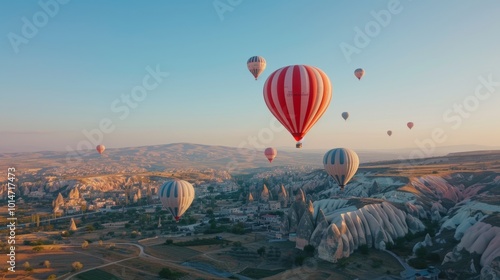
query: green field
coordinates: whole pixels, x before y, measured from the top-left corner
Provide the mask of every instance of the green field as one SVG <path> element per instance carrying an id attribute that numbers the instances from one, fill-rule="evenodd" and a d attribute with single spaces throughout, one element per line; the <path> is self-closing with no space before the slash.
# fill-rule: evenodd
<path id="1" fill-rule="evenodd" d="M 83 280 L 122 280 L 121 278 L 117 277 L 114 275 L 99 269 L 94 269 L 77 275 L 77 278 Z"/>
<path id="2" fill-rule="evenodd" d="M 146 248 L 146 252 L 156 257 L 163 259 L 176 261 L 181 262 L 185 261 L 202 253 L 186 247 L 182 247 L 173 245 L 156 245 L 152 246 Z"/>

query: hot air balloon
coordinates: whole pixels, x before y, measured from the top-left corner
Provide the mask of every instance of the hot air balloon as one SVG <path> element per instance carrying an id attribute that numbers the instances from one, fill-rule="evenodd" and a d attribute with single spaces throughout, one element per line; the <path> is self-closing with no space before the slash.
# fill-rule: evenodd
<path id="1" fill-rule="evenodd" d="M 390 130 L 388 130 L 387 133 L 390 137 L 392 135 L 392 131 Z"/>
<path id="2" fill-rule="evenodd" d="M 270 148 L 266 148 L 264 152 L 265 155 L 269 161 L 269 162 L 273 162 L 272 161 L 277 155 L 277 150 L 274 148 L 268 147 Z"/>
<path id="3" fill-rule="evenodd" d="M 99 153 L 100 154 L 102 154 L 104 152 L 105 148 L 105 146 L 101 144 L 97 146 L 96 149 Z"/>
<path id="4" fill-rule="evenodd" d="M 328 76 L 320 69 L 312 66 L 302 65 L 291 65 L 279 69 L 273 72 L 267 79 L 264 85 L 263 92 L 265 102 L 270 111 L 291 134 L 297 142 L 296 147 L 301 148 L 300 141 L 320 118 L 329 106 L 332 95 L 332 87 Z"/>
<path id="5" fill-rule="evenodd" d="M 266 67 L 266 61 L 263 57 L 259 56 L 254 56 L 250 58 L 249 58 L 247 62 L 247 65 L 248 69 L 252 74 L 255 78 L 256 81 L 258 77 L 265 69 Z"/>
<path id="6" fill-rule="evenodd" d="M 362 68 L 359 68 L 355 70 L 354 73 L 355 75 L 358 79 L 359 80 L 364 76 L 365 72 Z"/>
<path id="7" fill-rule="evenodd" d="M 326 171 L 338 184 L 343 191 L 344 187 L 351 179 L 355 174 L 359 166 L 359 159 L 356 153 L 352 150 L 345 148 L 338 148 L 328 151 L 324 156 L 323 161 L 324 167 Z"/>
<path id="8" fill-rule="evenodd" d="M 344 112 L 341 114 L 343 119 L 346 120 L 347 120 L 348 116 L 349 118 L 349 113 L 348 112 Z"/>
<path id="9" fill-rule="evenodd" d="M 193 187 L 189 182 L 182 180 L 172 180 L 164 183 L 159 190 L 159 194 L 160 200 L 164 208 L 168 209 L 178 223 L 180 218 L 186 211 L 190 206 L 194 199 L 195 195 L 195 191 Z"/>
<path id="10" fill-rule="evenodd" d="M 408 122 L 407 125 L 410 130 L 411 130 L 414 125 L 414 123 L 412 122 Z"/>

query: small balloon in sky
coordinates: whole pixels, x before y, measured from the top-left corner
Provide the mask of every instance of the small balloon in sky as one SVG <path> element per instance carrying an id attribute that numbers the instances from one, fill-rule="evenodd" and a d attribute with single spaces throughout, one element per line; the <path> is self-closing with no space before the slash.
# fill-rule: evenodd
<path id="1" fill-rule="evenodd" d="M 105 146 L 101 144 L 99 145 L 97 145 L 96 149 L 100 155 L 101 154 L 104 152 L 105 148 Z"/>
<path id="2" fill-rule="evenodd" d="M 359 68 L 355 70 L 354 73 L 356 77 L 359 80 L 364 76 L 365 72 L 365 70 L 361 68 Z"/>
<path id="3" fill-rule="evenodd" d="M 344 112 L 341 114 L 343 119 L 346 120 L 348 119 L 349 115 L 349 113 L 348 112 Z"/>
<path id="4" fill-rule="evenodd" d="M 414 124 L 413 122 L 409 122 L 408 121 L 407 126 L 410 130 L 413 128 Z"/>
<path id="5" fill-rule="evenodd" d="M 392 135 L 392 131 L 390 130 L 387 131 L 388 136 L 391 136 Z"/>
<path id="6" fill-rule="evenodd" d="M 255 80 L 257 80 L 260 74 L 265 70 L 266 66 L 266 61 L 263 57 L 259 56 L 253 56 L 247 60 L 247 65 L 248 69 L 252 74 L 255 78 Z"/>
<path id="7" fill-rule="evenodd" d="M 273 162 L 272 161 L 277 155 L 277 150 L 274 148 L 270 147 L 265 149 L 264 153 L 266 157 L 269 161 L 269 162 Z"/>

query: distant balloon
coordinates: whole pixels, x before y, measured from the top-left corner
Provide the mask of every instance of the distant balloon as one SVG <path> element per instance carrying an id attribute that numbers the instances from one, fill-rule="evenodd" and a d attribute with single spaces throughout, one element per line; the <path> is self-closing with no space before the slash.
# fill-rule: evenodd
<path id="1" fill-rule="evenodd" d="M 173 216 L 176 221 L 179 221 L 180 217 L 186 212 L 192 203 L 194 199 L 195 195 L 195 191 L 193 187 L 189 182 L 182 180 L 175 180 L 166 182 L 160 187 L 159 194 L 160 200 L 164 208 L 168 209 Z"/>
<path id="2" fill-rule="evenodd" d="M 390 130 L 388 130 L 387 133 L 390 137 L 392 135 L 392 131 Z"/>
<path id="3" fill-rule="evenodd" d="M 320 69 L 312 66 L 302 65 L 291 65 L 279 69 L 272 73 L 267 79 L 264 85 L 263 92 L 265 102 L 270 111 L 291 134 L 297 142 L 296 148 L 301 148 L 300 141 L 321 117 L 329 106 L 332 95 L 332 88 L 329 77 Z"/>
<path id="4" fill-rule="evenodd" d="M 359 159 L 356 153 L 352 150 L 345 148 L 338 148 L 330 150 L 324 156 L 323 162 L 325 170 L 338 184 L 343 191 L 345 185 L 350 181 L 355 174 L 359 166 Z"/>
<path id="5" fill-rule="evenodd" d="M 348 116 L 349 118 L 349 113 L 348 112 L 344 112 L 341 114 L 343 119 L 346 120 L 347 120 Z"/>
<path id="6" fill-rule="evenodd" d="M 414 123 L 412 122 L 408 122 L 407 125 L 410 130 L 411 130 L 414 125 Z"/>
<path id="7" fill-rule="evenodd" d="M 255 78 L 255 80 L 257 80 L 260 74 L 265 70 L 266 66 L 266 61 L 263 57 L 259 56 L 254 56 L 250 58 L 249 58 L 247 62 L 247 65 L 248 69 L 252 74 Z"/>
<path id="8" fill-rule="evenodd" d="M 365 72 L 362 68 L 359 68 L 355 70 L 354 73 L 355 75 L 358 79 L 359 80 L 364 76 Z"/>
<path id="9" fill-rule="evenodd" d="M 277 155 L 277 150 L 274 148 L 268 147 L 270 148 L 266 148 L 264 152 L 265 155 L 269 161 L 269 162 L 273 162 L 272 161 Z"/>
<path id="10" fill-rule="evenodd" d="M 105 150 L 105 146 L 103 145 L 98 145 L 96 148 L 96 150 L 100 153 L 98 154 L 102 154 L 104 151 Z"/>

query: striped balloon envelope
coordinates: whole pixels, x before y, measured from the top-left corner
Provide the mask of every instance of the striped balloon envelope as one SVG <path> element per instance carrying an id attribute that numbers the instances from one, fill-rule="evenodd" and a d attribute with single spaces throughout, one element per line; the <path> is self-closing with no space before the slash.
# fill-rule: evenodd
<path id="1" fill-rule="evenodd" d="M 316 67 L 304 65 L 291 65 L 279 69 L 275 71 L 269 76 L 264 85 L 263 92 L 265 103 L 270 111 L 291 134 L 298 143 L 321 117 L 329 106 L 332 96 L 332 86 L 328 77 L 323 71 Z M 297 147 L 302 146 L 297 143 Z"/>
<path id="2" fill-rule="evenodd" d="M 253 56 L 247 60 L 247 67 L 248 69 L 252 74 L 255 78 L 255 80 L 257 80 L 260 74 L 265 70 L 266 66 L 266 61 L 263 57 L 259 56 Z"/>
<path id="3" fill-rule="evenodd" d="M 168 209 L 174 217 L 176 221 L 179 221 L 180 217 L 185 213 L 192 203 L 194 199 L 195 195 L 195 191 L 193 187 L 189 182 L 182 180 L 174 180 L 165 182 L 161 187 L 159 193 L 160 200 L 164 208 Z"/>
<path id="4" fill-rule="evenodd" d="M 343 191 L 345 185 L 350 181 L 355 174 L 359 166 L 359 159 L 357 154 L 352 150 L 345 148 L 337 148 L 329 151 L 324 155 L 323 162 L 325 170 L 338 184 Z"/>

